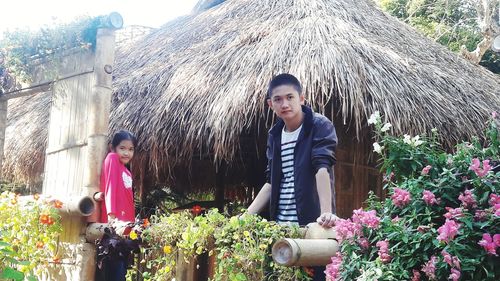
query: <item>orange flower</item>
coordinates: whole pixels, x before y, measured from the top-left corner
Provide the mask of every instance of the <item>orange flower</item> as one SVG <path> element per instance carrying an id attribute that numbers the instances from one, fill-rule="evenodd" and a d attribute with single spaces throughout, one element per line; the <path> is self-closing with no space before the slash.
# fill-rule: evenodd
<path id="1" fill-rule="evenodd" d="M 143 221 L 143 225 L 141 225 L 145 228 L 150 226 L 150 223 L 148 219 L 146 217 Z"/>
<path id="2" fill-rule="evenodd" d="M 202 211 L 202 207 L 198 205 L 196 205 L 192 207 L 192 212 L 195 216 L 200 214 Z"/>
<path id="3" fill-rule="evenodd" d="M 39 250 L 40 249 L 44 247 L 44 243 L 42 241 L 38 241 L 36 244 L 36 246 Z"/>
<path id="4" fill-rule="evenodd" d="M 61 262 L 60 257 L 57 255 L 53 257 L 52 260 L 53 263 L 60 264 Z"/>
<path id="5" fill-rule="evenodd" d="M 304 270 L 308 276 L 313 277 L 314 277 L 314 268 L 310 267 L 303 267 Z"/>
<path id="6" fill-rule="evenodd" d="M 45 214 L 41 214 L 40 217 L 40 223 L 44 224 L 48 224 L 49 219 L 49 215 Z"/>
<path id="7" fill-rule="evenodd" d="M 63 204 L 63 202 L 60 202 L 62 201 L 56 199 L 56 200 L 53 201 L 54 207 L 58 209 L 62 208 Z"/>
<path id="8" fill-rule="evenodd" d="M 37 193 L 33 195 L 33 199 L 36 200 L 38 200 L 40 197 L 41 196 Z"/>
<path id="9" fill-rule="evenodd" d="M 17 204 L 17 200 L 18 199 L 15 198 L 11 199 L 11 203 L 12 205 L 16 205 Z"/>
<path id="10" fill-rule="evenodd" d="M 50 225 L 54 224 L 55 221 L 54 220 L 51 216 L 48 216 L 47 224 Z"/>

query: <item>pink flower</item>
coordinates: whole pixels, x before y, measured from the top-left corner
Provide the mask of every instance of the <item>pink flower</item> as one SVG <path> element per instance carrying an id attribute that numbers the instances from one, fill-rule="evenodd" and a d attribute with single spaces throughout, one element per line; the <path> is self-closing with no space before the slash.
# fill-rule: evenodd
<path id="1" fill-rule="evenodd" d="M 342 263 L 342 257 L 339 251 L 338 253 L 337 251 L 336 255 L 331 258 L 331 263 L 326 266 L 326 270 L 323 272 L 325 273 L 328 280 L 332 281 L 336 281 L 340 276 L 340 270 Z"/>
<path id="2" fill-rule="evenodd" d="M 369 228 L 376 229 L 379 227 L 380 220 L 381 219 L 376 216 L 376 211 L 374 210 L 368 211 L 364 211 L 360 208 L 361 209 L 355 210 L 353 212 L 352 221 L 357 224 L 360 224 L 365 225 Z"/>
<path id="3" fill-rule="evenodd" d="M 458 257 L 450 255 L 446 250 L 442 250 L 441 254 L 443 255 L 444 261 L 450 265 L 452 267 L 454 267 L 460 269 L 460 261 L 458 258 Z"/>
<path id="4" fill-rule="evenodd" d="M 392 171 L 389 175 L 385 174 L 387 175 L 384 175 L 383 180 L 385 182 L 391 182 L 394 177 L 394 173 Z"/>
<path id="5" fill-rule="evenodd" d="M 499 195 L 492 193 L 491 195 L 490 193 L 490 198 L 489 203 L 492 207 L 493 206 L 497 204 L 500 204 L 500 195 Z"/>
<path id="6" fill-rule="evenodd" d="M 477 243 L 484 248 L 488 253 L 489 255 L 493 255 L 498 256 L 496 252 L 496 248 L 500 246 L 500 234 L 495 234 L 492 239 L 492 236 L 488 233 L 484 233 L 482 237 L 484 238 Z"/>
<path id="7" fill-rule="evenodd" d="M 413 270 L 413 275 L 411 281 L 420 281 L 421 275 L 419 271 L 414 269 Z"/>
<path id="8" fill-rule="evenodd" d="M 458 198 L 462 203 L 465 208 L 473 208 L 477 207 L 477 203 L 475 198 L 471 190 L 466 189 L 462 194 L 461 192 Z"/>
<path id="9" fill-rule="evenodd" d="M 362 249 L 368 249 L 370 245 L 369 240 L 366 238 L 361 238 L 357 240 L 358 243 Z"/>
<path id="10" fill-rule="evenodd" d="M 500 195 L 494 194 L 490 194 L 490 198 L 489 202 L 490 204 L 493 208 L 495 216 L 500 216 Z"/>
<path id="11" fill-rule="evenodd" d="M 417 227 L 417 231 L 421 233 L 424 233 L 431 229 L 431 227 L 429 226 L 420 225 Z"/>
<path id="12" fill-rule="evenodd" d="M 400 208 L 406 205 L 410 202 L 411 198 L 410 193 L 407 191 L 399 188 L 395 188 L 394 190 L 394 194 L 391 197 L 393 204 Z"/>
<path id="13" fill-rule="evenodd" d="M 422 198 L 428 206 L 429 205 L 437 204 L 439 203 L 435 196 L 432 192 L 428 190 L 424 190 L 423 192 L 423 196 Z"/>
<path id="14" fill-rule="evenodd" d="M 436 278 L 435 274 L 436 264 L 436 257 L 434 256 L 432 256 L 430 260 L 422 267 L 422 272 L 424 272 L 430 280 L 435 280 Z"/>
<path id="15" fill-rule="evenodd" d="M 498 114 L 496 111 L 493 111 L 491 114 L 493 119 L 497 118 Z"/>
<path id="16" fill-rule="evenodd" d="M 448 219 L 457 219 L 461 217 L 463 217 L 462 208 L 456 208 L 454 209 L 450 207 L 449 207 L 444 208 L 448 211 L 445 215 L 444 213 L 444 217 Z"/>
<path id="17" fill-rule="evenodd" d="M 399 216 L 397 216 L 392 219 L 391 220 L 392 223 L 396 223 L 400 221 L 400 220 Z"/>
<path id="18" fill-rule="evenodd" d="M 485 220 L 486 216 L 487 216 L 487 212 L 484 210 L 476 210 L 475 212 L 474 219 L 477 221 L 481 221 Z"/>
<path id="19" fill-rule="evenodd" d="M 431 169 L 433 167 L 430 165 L 428 165 L 422 169 L 421 174 L 423 175 L 427 175 Z"/>
<path id="20" fill-rule="evenodd" d="M 378 253 L 380 260 L 384 263 L 390 262 L 391 261 L 391 257 L 389 254 L 388 245 L 389 247 L 389 242 L 386 240 L 381 240 L 376 243 L 376 246 L 379 247 Z"/>
<path id="21" fill-rule="evenodd" d="M 491 167 L 489 164 L 489 160 L 484 160 L 482 161 L 483 167 L 481 170 L 480 165 L 480 161 L 478 158 L 474 158 L 469 168 L 471 170 L 475 172 L 478 177 L 482 177 L 486 176 L 491 169 Z"/>
<path id="22" fill-rule="evenodd" d="M 457 223 L 453 220 L 446 219 L 445 224 L 438 228 L 438 232 L 439 234 L 437 238 L 439 241 L 447 243 L 451 240 L 454 239 L 457 234 L 460 227 L 460 224 Z"/>
<path id="23" fill-rule="evenodd" d="M 454 281 L 458 281 L 461 275 L 461 274 L 460 270 L 453 268 L 451 269 L 451 273 L 448 278 Z"/>
<path id="24" fill-rule="evenodd" d="M 338 221 L 337 219 L 335 226 L 335 230 L 337 234 L 339 243 L 340 241 L 352 239 L 355 236 L 361 236 L 362 234 L 362 227 L 360 224 L 354 223 L 349 219 L 339 219 Z"/>

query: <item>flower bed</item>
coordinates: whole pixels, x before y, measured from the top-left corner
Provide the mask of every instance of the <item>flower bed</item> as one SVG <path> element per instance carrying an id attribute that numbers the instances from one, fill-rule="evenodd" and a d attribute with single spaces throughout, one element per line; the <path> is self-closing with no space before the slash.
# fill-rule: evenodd
<path id="1" fill-rule="evenodd" d="M 385 185 L 390 197 L 381 202 L 372 195 L 369 197 L 367 210 L 355 210 L 351 218 L 339 221 L 335 227 L 341 242 L 341 251 L 332 258 L 332 262 L 327 268 L 327 275 L 330 280 L 500 280 L 500 260 L 498 256 L 500 244 L 500 161 L 500 142 L 497 115 L 494 113 L 487 132 L 487 140 L 482 142 L 476 140 L 471 143 L 461 143 L 453 154 L 445 153 L 438 144 L 436 131 L 429 138 L 405 135 L 402 139 L 389 135 L 391 124 L 381 124 L 380 114 L 374 113 L 368 121 L 376 127 L 377 141 L 374 145 L 374 151 L 380 154 L 383 162 L 382 167 L 386 174 Z"/>

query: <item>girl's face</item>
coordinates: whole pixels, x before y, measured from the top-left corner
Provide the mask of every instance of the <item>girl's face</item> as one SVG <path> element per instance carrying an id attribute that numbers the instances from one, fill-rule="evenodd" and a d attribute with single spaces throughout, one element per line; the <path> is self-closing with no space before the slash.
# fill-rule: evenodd
<path id="1" fill-rule="evenodd" d="M 114 148 L 114 152 L 118 154 L 120 162 L 125 165 L 129 163 L 131 160 L 134 154 L 134 146 L 132 141 L 130 140 L 123 140 Z"/>

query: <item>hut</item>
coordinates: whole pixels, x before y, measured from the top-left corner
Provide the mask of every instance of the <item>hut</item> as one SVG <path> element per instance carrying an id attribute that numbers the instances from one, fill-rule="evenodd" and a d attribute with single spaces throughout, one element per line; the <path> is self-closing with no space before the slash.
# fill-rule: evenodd
<path id="1" fill-rule="evenodd" d="M 338 214 L 344 217 L 364 202 L 369 189 L 381 195 L 381 179 L 372 150 L 372 135 L 365 119 L 376 110 L 380 111 L 385 121 L 391 122 L 395 134 L 426 134 L 436 127 L 449 147 L 458 141 L 482 134 L 485 121 L 491 112 L 500 108 L 500 77 L 481 67 L 470 63 L 420 34 L 415 30 L 378 9 L 371 0 L 282 0 L 268 1 L 228 0 L 213 7 L 175 20 L 150 33 L 127 48 L 118 49 L 114 76 L 110 132 L 125 127 L 138 135 L 139 147 L 132 168 L 143 194 L 148 187 L 167 185 L 177 190 L 218 189 L 217 198 L 222 199 L 224 186 L 260 188 L 264 180 L 265 156 L 265 141 L 274 117 L 265 104 L 266 84 L 276 74 L 286 71 L 295 75 L 303 82 L 308 105 L 334 121 L 339 138 L 335 171 Z M 6 140 L 4 174 L 27 181 L 34 181 L 41 176 L 47 135 L 46 128 L 50 94 L 42 94 L 9 103 L 9 124 Z"/>

